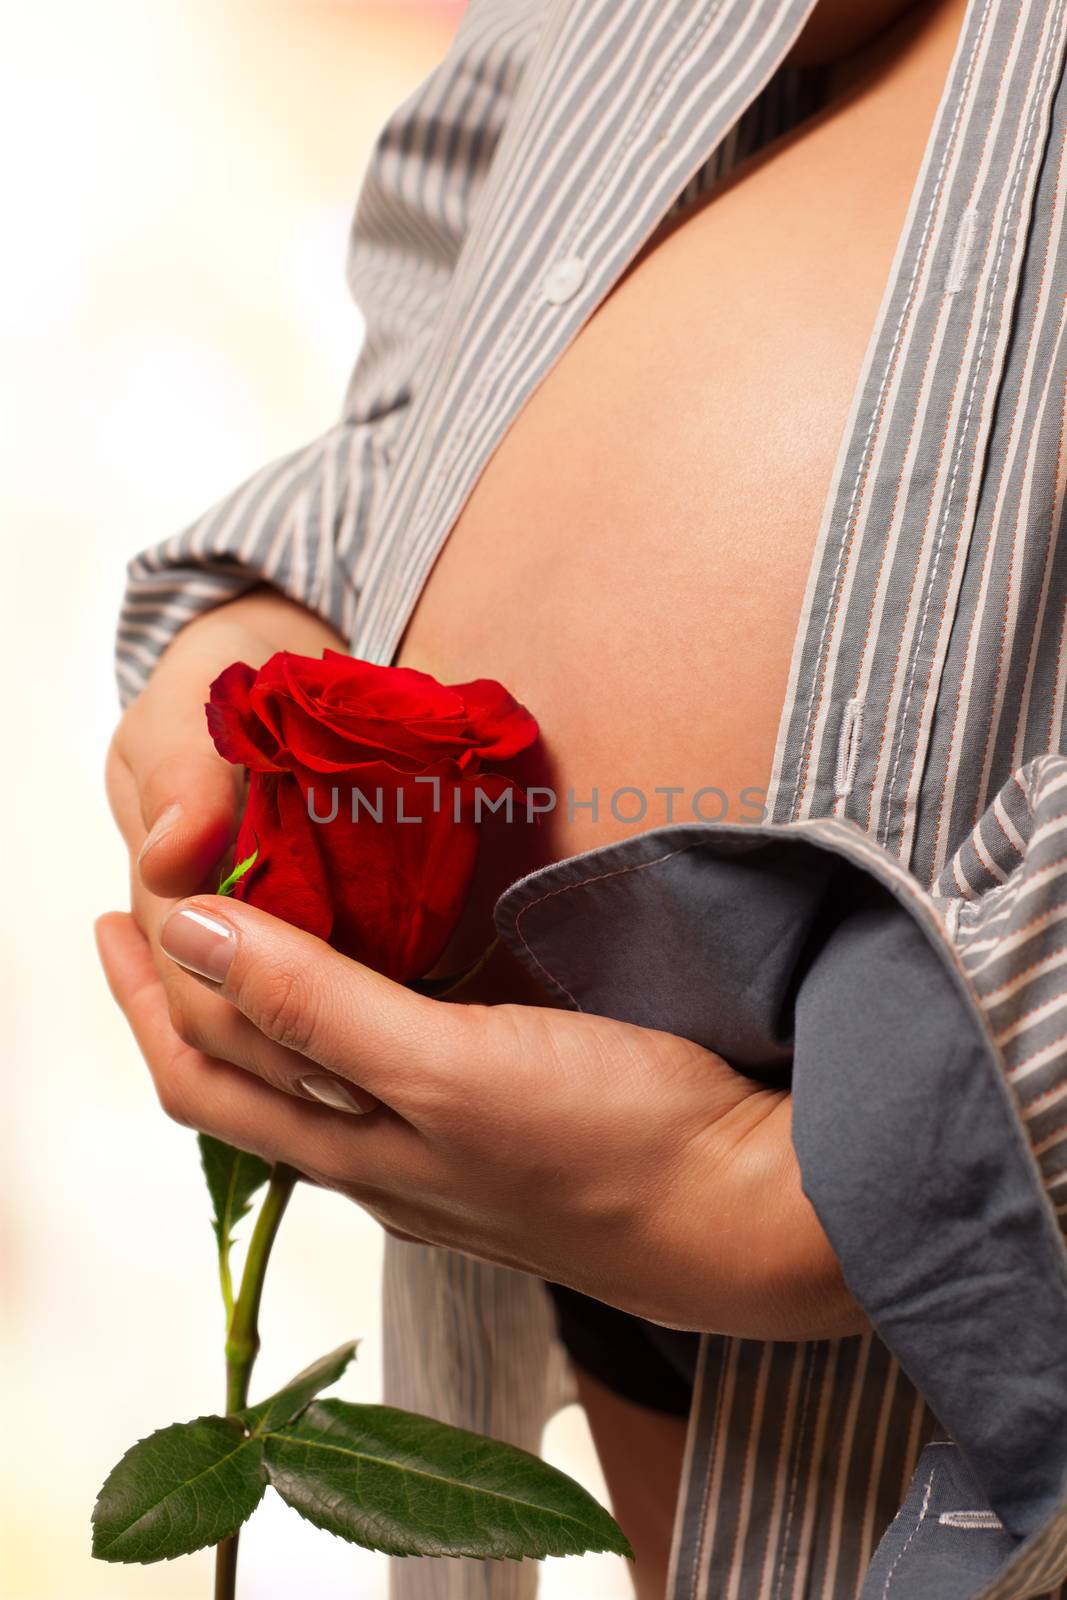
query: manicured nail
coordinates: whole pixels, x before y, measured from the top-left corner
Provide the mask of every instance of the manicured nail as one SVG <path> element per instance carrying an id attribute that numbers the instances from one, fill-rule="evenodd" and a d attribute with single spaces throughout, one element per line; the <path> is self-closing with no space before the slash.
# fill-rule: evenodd
<path id="1" fill-rule="evenodd" d="M 350 1088 L 338 1079 L 324 1076 L 315 1076 L 298 1079 L 298 1087 L 308 1096 L 336 1110 L 358 1114 L 363 1114 L 374 1109 L 378 1102 L 371 1096 Z"/>
<path id="2" fill-rule="evenodd" d="M 172 831 L 183 815 L 183 806 L 178 801 L 164 808 L 146 836 L 138 855 L 138 864 Z"/>
<path id="3" fill-rule="evenodd" d="M 236 942 L 233 932 L 226 924 L 197 910 L 187 907 L 177 909 L 170 914 L 161 928 L 160 943 L 166 954 L 187 969 L 212 981 L 222 983 L 236 951 Z"/>

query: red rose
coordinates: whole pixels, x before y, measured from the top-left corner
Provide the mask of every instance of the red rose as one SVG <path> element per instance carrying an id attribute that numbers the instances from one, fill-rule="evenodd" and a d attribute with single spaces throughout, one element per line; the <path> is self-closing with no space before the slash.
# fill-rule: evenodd
<path id="1" fill-rule="evenodd" d="M 514 779 L 493 769 L 534 744 L 538 725 L 499 683 L 486 679 L 448 686 L 412 669 L 377 666 L 327 649 L 321 660 L 279 652 L 256 671 L 242 663 L 233 664 L 212 683 L 206 717 L 216 747 L 225 758 L 250 770 L 250 788 L 234 854 L 239 862 L 257 852 L 253 866 L 233 887 L 238 897 L 329 941 L 333 946 L 400 982 L 424 975 L 440 957 L 458 918 L 476 861 L 478 800 L 475 791 L 496 802 L 509 788 L 521 796 Z"/>

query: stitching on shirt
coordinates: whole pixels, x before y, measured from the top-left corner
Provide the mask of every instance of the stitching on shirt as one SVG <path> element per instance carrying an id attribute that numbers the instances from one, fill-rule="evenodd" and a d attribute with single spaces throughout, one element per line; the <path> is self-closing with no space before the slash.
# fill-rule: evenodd
<path id="1" fill-rule="evenodd" d="M 1067 995 L 1058 989 L 1054 995 L 1036 1001 L 1013 1015 L 1008 1023 L 995 1031 L 994 1036 L 999 1044 L 1011 1043 L 1011 1039 L 1028 1030 L 1037 1017 L 1054 1015 L 1055 1010 L 1067 1004 Z M 989 1010 L 987 996 L 982 998 Z"/>
<path id="2" fill-rule="evenodd" d="M 888 847 L 889 829 L 892 816 L 892 786 L 900 756 L 900 750 L 906 727 L 901 722 L 899 732 L 896 737 L 897 755 L 888 783 L 884 787 L 881 798 L 885 818 L 880 842 Z M 925 586 L 925 597 L 920 620 L 920 636 L 924 632 L 933 580 L 939 563 L 945 525 L 943 521 L 935 545 L 934 560 L 926 577 L 921 580 Z M 950 414 L 946 411 L 944 423 L 938 443 L 938 452 L 931 476 L 933 482 L 940 477 L 943 460 L 950 441 Z M 906 613 L 910 613 L 920 576 L 920 572 L 916 569 L 911 572 L 907 594 Z M 888 743 L 894 742 L 887 718 L 883 723 L 878 753 L 880 761 Z M 921 537 L 924 543 L 928 537 L 931 519 L 935 514 L 934 500 L 931 495 L 926 516 L 923 523 Z M 969 341 L 978 311 L 977 301 L 972 301 L 971 314 L 964 332 L 964 343 Z M 904 642 L 899 638 L 893 663 L 894 675 L 900 670 L 904 659 Z M 934 333 L 931 338 L 923 368 L 922 376 L 924 383 L 934 348 Z M 897 481 L 893 505 L 895 511 L 900 495 L 905 489 L 903 469 Z M 954 482 L 959 459 L 958 453 L 953 468 L 949 490 Z M 944 795 L 942 790 L 937 814 L 939 827 Z M 977 367 L 971 378 L 971 402 L 977 375 Z M 912 645 L 912 678 L 915 665 L 915 650 L 918 646 Z M 1003 83 L 1004 69 L 1002 65 L 998 88 Z M 1020 12 L 1016 14 L 1015 31 L 1018 31 Z M 986 306 L 987 319 L 992 301 L 987 299 Z M 913 683 L 909 677 L 908 702 Z M 945 503 L 946 515 L 950 502 L 948 498 Z M 944 617 L 945 607 L 943 602 L 940 615 Z M 971 407 L 968 403 L 967 414 L 968 419 Z M 883 551 L 882 562 L 883 567 L 886 557 Z M 906 808 L 901 831 L 907 816 Z M 871 816 L 868 808 L 868 821 Z"/>
<path id="3" fill-rule="evenodd" d="M 915 1524 L 895 1558 L 888 1571 L 882 1593 L 882 1600 L 887 1596 L 898 1567 L 912 1541 L 926 1518 L 932 1491 L 932 1487 L 937 1470 L 935 1466 L 927 1480 L 919 1515 Z"/>
<path id="4" fill-rule="evenodd" d="M 1062 467 L 1065 419 L 1063 394 L 1061 393 L 1056 459 L 1055 480 L 1057 491 L 1050 506 L 1047 536 L 1049 553 L 1046 558 L 1046 578 L 1055 543 L 1053 536 L 1056 509 L 1062 500 Z M 997 640 L 996 679 L 999 684 L 1002 677 L 1006 633 L 1009 622 L 1009 583 L 1006 588 Z M 991 716 L 987 722 L 982 752 L 983 791 L 990 773 L 991 750 L 996 724 Z M 1067 136 L 1066 132 L 1061 141 L 1051 205 L 1052 213 L 1056 211 Z M 1039 295 L 1043 293 L 1048 275 L 1052 238 L 1051 232 L 1045 246 L 1038 286 Z M 1036 808 L 1036 781 L 1028 781 L 1026 794 L 1030 815 L 1027 820 L 1032 825 Z M 1023 392 L 1021 385 L 1016 393 L 1011 420 L 1011 433 L 1016 429 Z M 1017 510 L 1012 539 L 1010 570 L 1013 576 L 1015 565 L 1015 546 L 1018 539 L 1020 518 Z M 1026 357 L 1029 362 L 1038 325 L 1032 320 L 1027 337 Z M 1042 607 L 1041 626 L 1034 624 L 1034 651 L 1044 620 L 1044 611 Z M 974 822 L 978 823 L 981 798 L 975 796 Z M 945 797 L 943 786 L 938 815 L 939 833 Z M 1052 745 L 1056 742 L 1050 725 L 1048 744 Z M 999 819 L 1000 796 L 993 803 Z M 1020 841 L 1020 856 L 1025 849 L 1025 841 Z M 1057 678 L 1058 682 L 1059 663 L 1057 659 Z M 960 690 L 957 696 L 957 710 L 960 696 Z"/>
<path id="5" fill-rule="evenodd" d="M 969 840 L 970 850 L 976 864 L 975 883 L 980 883 L 987 889 L 1006 883 L 1012 868 L 1002 864 L 997 857 L 997 841 L 1003 830 L 991 807 L 973 830 Z M 961 869 L 965 855 L 965 849 L 961 849 L 957 856 Z M 944 815 L 944 807 L 940 804 L 938 812 L 939 824 Z"/>
<path id="6" fill-rule="evenodd" d="M 944 288 L 945 295 L 954 295 L 962 288 L 974 239 L 977 216 L 977 209 L 972 206 L 965 209 L 959 225 Z"/>
<path id="7" fill-rule="evenodd" d="M 574 883 L 564 883 L 544 893 L 520 908 L 515 917 L 514 928 L 524 949 L 538 968 L 550 981 L 553 985 L 564 993 L 576 1010 L 583 1011 L 582 1006 L 565 986 L 545 967 L 527 941 L 521 929 L 522 920 L 526 914 L 540 904 L 565 892 L 581 888 L 593 883 L 658 865 L 671 858 L 703 845 L 707 840 L 701 839 L 684 846 L 677 847 L 645 862 L 628 863 L 604 872 L 592 874 Z"/>
<path id="8" fill-rule="evenodd" d="M 980 991 L 982 1003 L 987 1011 L 1006 1002 L 1012 995 L 1005 995 L 1003 999 L 998 1001 L 996 997 L 1001 990 L 1013 984 L 1012 994 L 1027 986 L 1026 981 L 1040 968 L 1067 952 L 1067 944 L 1061 943 L 1036 960 L 1014 973 L 1011 978 L 1005 980 L 992 990 Z"/>
<path id="9" fill-rule="evenodd" d="M 1063 908 L 1065 901 L 1061 898 L 1046 904 L 1026 922 L 1013 929 L 1014 935 L 1021 935 L 1034 930 L 1051 912 Z M 1023 893 L 1042 885 L 1034 885 L 1031 879 L 1024 877 L 1021 882 L 1014 882 L 1010 885 L 1013 891 L 1012 903 L 1007 912 L 1000 915 L 1002 920 L 1004 916 L 1010 917 Z M 1035 868 L 1035 872 L 1048 873 L 1061 866 L 1067 861 L 1067 853 Z M 989 925 L 988 921 L 984 920 L 978 926 L 976 931 L 980 934 L 985 932 Z"/>
<path id="10" fill-rule="evenodd" d="M 912 647 L 908 687 L 900 716 L 894 761 L 885 792 L 885 818 L 882 830 L 882 844 L 888 846 L 897 776 L 903 756 L 910 709 L 916 686 L 918 667 L 929 618 L 934 587 L 944 550 L 955 485 L 964 453 L 968 429 L 982 371 L 982 363 L 997 298 L 991 293 L 988 298 L 979 347 L 976 353 L 966 409 L 958 431 L 955 458 L 944 498 L 944 508 L 930 571 L 926 581 L 926 592 L 916 638 Z M 991 285 L 996 282 L 1009 238 L 1015 237 L 1011 224 L 1016 191 L 1029 157 L 1033 132 L 1056 50 L 1051 43 L 1047 50 L 1004 212 L 1001 235 L 990 278 Z M 1062 20 L 1064 0 L 1060 0 L 1051 32 L 1053 38 Z M 909 783 L 919 757 L 916 745 L 908 775 Z M 1002 300 L 998 327 L 1003 324 L 1006 306 Z"/>
<path id="11" fill-rule="evenodd" d="M 986 1510 L 959 1510 L 941 1512 L 938 1518 L 939 1525 L 965 1530 L 994 1529 L 1003 1529 L 1004 1524 L 994 1512 Z"/>
<path id="12" fill-rule="evenodd" d="M 949 159 L 954 150 L 960 121 L 971 90 L 971 79 L 979 47 L 984 37 L 993 0 L 987 0 L 965 72 L 964 81 L 924 222 L 915 264 L 897 325 L 863 448 L 845 519 L 846 536 L 842 541 L 831 585 L 835 600 L 824 621 L 816 657 L 819 668 L 815 673 L 806 713 L 801 757 L 790 810 L 795 815 L 810 763 L 814 733 L 813 722 L 816 699 L 826 672 L 826 652 L 831 623 L 835 621 L 840 598 L 840 581 L 853 530 L 857 501 L 870 467 L 870 448 L 876 429 L 883 420 L 886 396 L 900 351 L 904 326 L 914 307 L 918 279 L 926 258 L 936 209 L 943 196 L 943 185 Z"/>
<path id="13" fill-rule="evenodd" d="M 770 1366 L 773 1359 L 773 1345 L 765 1342 L 760 1357 L 760 1375 L 757 1379 L 753 1398 L 749 1429 L 739 1481 L 742 1486 L 747 1486 L 754 1455 L 764 1431 L 763 1425 L 766 1407 L 767 1394 L 770 1388 Z M 751 1500 L 746 1501 L 746 1493 L 739 1493 L 733 1536 L 733 1549 L 743 1548 L 749 1525 L 743 1522 L 746 1511 L 751 1515 Z M 756 1397 L 760 1396 L 758 1412 Z"/>
<path id="14" fill-rule="evenodd" d="M 716 15 L 722 10 L 723 0 L 713 0 L 698 19 L 688 39 L 681 43 L 660 75 L 646 99 L 644 107 L 632 124 L 624 139 L 619 155 L 620 160 L 645 126 L 658 105 L 667 84 L 685 59 L 694 49 Z M 613 166 L 605 169 L 565 238 L 560 254 L 564 254 L 572 247 L 595 204 L 611 179 L 615 177 L 616 171 Z"/>
<path id="15" fill-rule="evenodd" d="M 1053 1085 L 1050 1089 L 1043 1089 L 1036 1095 L 1029 1097 L 1017 1085 L 1019 1079 L 1027 1076 L 1026 1069 L 1030 1063 L 1043 1054 L 1048 1056 L 1047 1066 L 1056 1060 L 1056 1047 L 1067 1043 L 1067 1032 L 1061 1032 L 1037 1050 L 1033 1050 L 1026 1056 L 1008 1067 L 1007 1077 L 1015 1092 L 1016 1098 L 1023 1108 L 1024 1119 L 1033 1117 L 1039 1101 L 1046 1098 L 1057 1089 L 1062 1087 L 1062 1083 Z"/>
<path id="16" fill-rule="evenodd" d="M 948 937 L 954 944 L 958 940 L 960 920 L 964 903 L 958 900 L 953 900 L 948 907 L 945 918 L 945 926 Z"/>
<path id="17" fill-rule="evenodd" d="M 512 350 L 519 342 L 543 304 L 540 281 L 531 285 L 525 305 L 515 315 L 505 337 L 500 342 L 480 381 L 471 392 L 457 423 L 461 423 L 481 409 L 486 394 L 504 368 Z M 620 155 L 627 150 L 640 129 L 645 125 L 662 94 L 670 73 L 676 71 L 688 52 L 699 40 L 723 5 L 723 0 L 715 0 L 705 10 L 689 37 L 688 43 L 680 46 L 662 73 L 642 112 L 624 140 Z M 563 255 L 571 248 L 594 200 L 614 173 L 614 168 L 602 175 L 593 196 L 589 197 L 579 217 L 564 238 L 566 242 L 560 245 L 557 255 Z M 443 491 L 465 435 L 462 426 L 458 425 L 453 430 L 453 438 L 437 471 L 437 477 Z M 425 510 L 413 540 L 421 539 L 440 502 L 440 494 Z"/>
<path id="18" fill-rule="evenodd" d="M 943 458 L 949 440 L 949 419 L 947 414 L 938 445 L 938 452 L 933 477 L 939 476 Z M 905 491 L 906 478 L 902 467 L 896 482 L 891 517 L 895 516 L 901 493 Z M 890 737 L 888 723 L 883 722 L 877 757 L 880 763 Z M 925 384 L 933 352 L 934 338 L 933 333 L 923 363 L 921 382 Z M 919 574 L 916 570 L 910 577 L 907 596 L 907 611 L 911 609 Z M 898 641 L 893 664 L 894 675 L 900 670 L 903 657 L 903 641 Z M 884 545 L 880 559 L 878 580 L 880 585 L 885 565 L 891 554 L 888 545 Z M 931 516 L 935 513 L 932 500 L 923 524 L 922 537 L 926 540 Z M 971 315 L 965 333 L 968 340 L 974 324 L 977 308 L 972 300 Z M 1021 11 L 1017 11 L 1013 28 L 1012 47 L 1014 47 L 1014 38 L 1019 28 Z M 944 790 L 942 789 L 937 811 L 938 827 L 939 832 L 941 813 L 944 801 Z M 872 788 L 865 824 L 870 825 L 871 810 L 875 796 Z M 891 808 L 892 796 L 888 789 L 883 789 L 882 798 L 887 806 Z M 1005 68 L 1002 63 L 997 92 L 1003 81 Z M 868 635 L 869 639 L 873 610 L 873 604 L 868 617 Z M 913 417 L 911 438 L 915 437 Z M 940 615 L 944 616 L 944 605 Z M 975 191 L 972 185 L 971 195 Z"/>
<path id="19" fill-rule="evenodd" d="M 971 903 L 977 933 L 984 933 L 999 922 L 1011 917 L 1013 903 L 1019 894 L 1020 880 L 1027 881 L 1026 864 L 1028 856 L 1024 852 L 1012 865 L 1004 881 L 978 891 Z"/>
<path id="20" fill-rule="evenodd" d="M 1041 1164 L 1048 1152 L 1060 1144 L 1067 1133 L 1067 1122 L 1061 1124 L 1031 1147 L 1039 1168 L 1044 1186 L 1044 1170 Z M 1046 1189 L 1046 1197 L 1051 1201 Z"/>
<path id="21" fill-rule="evenodd" d="M 839 798 L 845 798 L 852 792 L 862 733 L 865 703 L 862 698 L 853 698 L 847 702 L 841 724 L 835 772 L 835 795 Z"/>
<path id="22" fill-rule="evenodd" d="M 1024 1120 L 1031 1121 L 1047 1112 L 1067 1095 L 1067 1084 L 1062 1079 L 1028 1098 L 1022 1090 L 1017 1091 L 1021 1103 Z M 1062 1044 L 1067 1036 L 1061 1034 L 1056 1040 L 1052 1041 L 1053 1045 Z"/>
<path id="23" fill-rule="evenodd" d="M 1001 883 L 977 890 L 968 902 L 976 931 L 980 932 L 1010 914 L 1010 902 L 1016 893 L 1018 886 L 1016 874 L 1025 857 L 1021 856 L 1011 867 L 1008 877 Z M 1004 911 L 1000 909 L 1007 902 L 1009 907 Z"/>
<path id="24" fill-rule="evenodd" d="M 692 1551 L 692 1584 L 690 1600 L 697 1600 L 703 1554 L 710 1516 L 711 1502 L 711 1472 L 704 1473 L 701 1492 L 699 1519 Z M 726 1356 L 721 1363 L 712 1416 L 712 1428 L 718 1427 L 727 1381 L 727 1376 L 730 1357 Z"/>
<path id="25" fill-rule="evenodd" d="M 978 1002 L 959 951 L 944 939 L 944 918 L 928 892 L 915 880 L 894 856 L 886 853 L 870 835 L 862 831 L 854 821 L 819 817 L 798 820 L 786 825 L 801 836 L 825 843 L 834 854 L 856 866 L 866 866 L 872 875 L 906 910 L 910 910 L 934 936 L 938 947 L 952 962 L 953 968 L 963 981 L 977 1008 Z"/>
<path id="26" fill-rule="evenodd" d="M 980 902 L 975 902 L 970 926 L 974 936 L 970 949 L 976 952 L 995 949 L 1005 936 L 1013 936 L 1011 925 L 1019 907 L 1019 902 L 1047 886 L 1040 875 L 1058 865 L 1053 861 L 1046 867 L 1033 866 L 1031 872 L 1014 873 L 994 900 L 991 893 Z M 1045 906 L 1045 912 L 1037 912 L 1038 919 L 1065 901 L 1054 901 Z M 1021 931 L 1016 925 L 1014 933 Z"/>
<path id="27" fill-rule="evenodd" d="M 1007 977 L 999 976 L 1004 964 L 1023 945 L 1027 943 L 1034 932 L 1062 921 L 1067 917 L 1067 904 L 1060 903 L 1040 914 L 1022 929 L 1007 933 L 1000 939 L 975 939 L 967 953 L 974 963 L 969 970 L 970 980 L 980 1002 L 984 1005 L 986 994 L 995 993 L 1012 981 L 1013 973 L 1009 972 Z M 989 953 L 981 955 L 988 946 Z M 973 961 L 976 953 L 981 959 Z"/>
<path id="28" fill-rule="evenodd" d="M 1054 885 L 1059 877 L 1058 869 L 1067 861 L 1067 851 L 1046 861 L 1027 861 L 1023 871 L 1019 872 L 1017 866 L 1008 882 L 992 891 L 987 891 L 982 903 L 983 914 L 975 925 L 976 934 L 980 937 L 980 942 L 976 939 L 975 948 L 982 948 L 986 943 L 993 944 L 997 941 L 989 938 L 990 931 L 999 924 L 1010 923 L 1022 900 Z M 1063 897 L 1053 900 L 1046 900 L 1042 910 L 1015 932 L 1031 927 L 1048 912 L 1064 905 Z M 1063 816 L 1052 820 L 1063 821 Z M 1045 841 L 1037 840 L 1038 846 Z"/>
<path id="29" fill-rule="evenodd" d="M 1065 407 L 1067 407 L 1067 378 L 1061 390 L 1060 424 L 1057 453 L 1056 474 L 1057 487 L 1061 484 L 1061 469 L 1065 416 Z M 1057 644 L 1056 665 L 1056 683 L 1061 682 L 1061 678 L 1064 644 L 1064 626 L 1067 621 L 1067 614 L 1061 614 L 1061 622 Z M 1059 742 L 1056 736 L 1055 723 L 1055 702 L 1049 707 L 1048 730 L 1048 744 L 1053 747 Z M 1054 507 L 1050 512 L 1049 527 L 1050 547 L 1048 552 L 1051 560 L 1052 533 L 1055 511 Z M 1045 621 L 1042 613 L 1042 627 Z"/>
<path id="30" fill-rule="evenodd" d="M 1009 846 L 1017 862 L 1024 857 L 1026 846 L 1026 839 L 1015 828 L 1013 819 L 1005 813 L 1001 815 L 1001 808 L 995 801 L 992 810 L 992 816 L 1002 835 Z M 1009 824 L 1014 831 L 1009 833 Z M 1061 442 L 1062 440 L 1062 420 L 1061 422 Z M 1027 819 L 1032 822 L 1032 817 Z"/>
<path id="31" fill-rule="evenodd" d="M 1042 876 L 1067 857 L 1062 856 L 1051 861 L 1030 860 L 1050 838 L 1062 831 L 1062 825 L 1067 823 L 1067 808 L 1053 812 L 1037 822 L 1038 813 L 1035 807 L 1028 816 L 1029 834 L 1017 846 L 1010 839 L 999 816 L 994 815 L 1003 835 L 1011 841 L 1016 860 L 1004 869 L 1006 874 L 1004 881 L 975 892 L 974 903 L 981 908 L 981 931 L 985 931 L 1012 913 L 1012 900 L 1040 885 Z M 1006 900 L 1009 907 L 1003 912 L 997 910 Z M 1043 796 L 1047 799 L 1050 791 L 1046 785 Z M 1020 874 L 1019 867 L 1024 865 L 1024 871 Z M 1058 784 L 1054 794 L 1063 785 Z"/>
<path id="32" fill-rule="evenodd" d="M 781 1553 L 776 1577 L 775 1600 L 781 1600 L 782 1588 L 789 1548 L 789 1537 L 796 1505 L 796 1490 L 800 1467 L 800 1456 L 810 1399 L 815 1386 L 815 1356 L 809 1358 L 803 1401 L 794 1439 L 794 1457 L 790 1485 L 790 1493 L 787 1518 L 782 1535 Z"/>

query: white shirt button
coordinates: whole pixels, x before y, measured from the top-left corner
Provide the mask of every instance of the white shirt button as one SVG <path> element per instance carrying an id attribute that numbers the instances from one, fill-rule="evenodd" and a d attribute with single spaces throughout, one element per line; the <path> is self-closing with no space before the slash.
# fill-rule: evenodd
<path id="1" fill-rule="evenodd" d="M 566 257 L 556 262 L 545 275 L 541 285 L 543 297 L 549 302 L 558 305 L 570 300 L 578 291 L 584 282 L 587 274 L 586 262 L 578 257 Z"/>

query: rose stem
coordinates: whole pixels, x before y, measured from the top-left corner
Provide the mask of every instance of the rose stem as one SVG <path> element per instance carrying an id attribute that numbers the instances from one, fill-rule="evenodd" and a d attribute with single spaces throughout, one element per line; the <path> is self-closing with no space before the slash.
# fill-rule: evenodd
<path id="1" fill-rule="evenodd" d="M 293 1169 L 280 1164 L 273 1168 L 267 1193 L 258 1214 L 250 1241 L 247 1257 L 226 1340 L 226 1412 L 231 1415 L 247 1406 L 250 1379 L 259 1348 L 258 1316 L 268 1262 L 275 1238 L 298 1176 Z M 235 1533 L 216 1545 L 215 1600 L 235 1600 L 238 1545 L 239 1535 Z"/>

